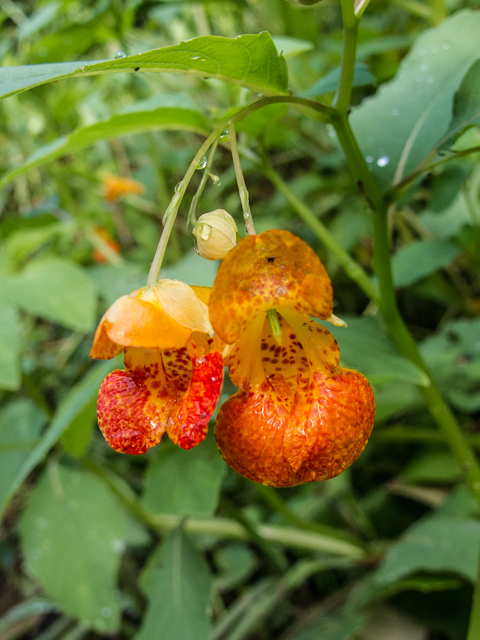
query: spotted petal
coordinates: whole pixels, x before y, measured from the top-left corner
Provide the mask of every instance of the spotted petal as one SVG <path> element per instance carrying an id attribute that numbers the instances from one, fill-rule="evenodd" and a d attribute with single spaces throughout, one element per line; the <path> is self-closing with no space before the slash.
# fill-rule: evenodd
<path id="1" fill-rule="evenodd" d="M 228 344 L 234 343 L 239 337 L 253 318 L 263 311 L 273 308 L 294 310 L 303 314 L 328 319 L 332 314 L 332 291 L 330 279 L 318 257 L 309 246 L 289 232 L 280 230 L 271 230 L 258 235 L 245 237 L 225 257 L 219 269 L 212 289 L 209 307 L 210 319 L 215 332 Z"/>

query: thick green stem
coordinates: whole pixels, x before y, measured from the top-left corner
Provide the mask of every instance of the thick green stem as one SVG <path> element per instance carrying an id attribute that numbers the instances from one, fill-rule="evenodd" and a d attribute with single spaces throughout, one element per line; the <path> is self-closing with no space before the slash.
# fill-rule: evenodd
<path id="1" fill-rule="evenodd" d="M 350 105 L 351 94 L 353 85 L 358 25 L 358 21 L 355 16 L 353 0 L 341 0 L 344 34 L 340 79 L 338 87 L 333 103 L 340 113 L 347 113 Z"/>
<path id="2" fill-rule="evenodd" d="M 284 181 L 280 175 L 268 164 L 263 164 L 261 167 L 263 173 L 287 199 L 293 208 L 297 213 L 312 230 L 323 244 L 338 260 L 342 265 L 347 274 L 364 292 L 371 299 L 378 304 L 379 296 L 378 289 L 363 269 L 338 243 L 327 228 L 315 215 L 310 208 L 305 205 L 303 201 L 298 198 Z"/>
<path id="3" fill-rule="evenodd" d="M 369 170 L 350 127 L 347 118 L 341 115 L 332 121 L 334 125 L 353 175 L 359 187 L 371 205 L 374 231 L 374 265 L 380 288 L 380 296 L 379 307 L 386 327 L 400 353 L 422 369 L 429 376 L 430 384 L 420 389 L 429 410 L 442 431 L 451 450 L 464 471 L 469 485 L 476 498 L 480 503 L 480 467 L 474 454 L 459 426 L 454 415 L 442 397 L 426 365 L 420 355 L 413 337 L 403 320 L 398 309 L 392 275 L 387 220 L 387 201 Z"/>

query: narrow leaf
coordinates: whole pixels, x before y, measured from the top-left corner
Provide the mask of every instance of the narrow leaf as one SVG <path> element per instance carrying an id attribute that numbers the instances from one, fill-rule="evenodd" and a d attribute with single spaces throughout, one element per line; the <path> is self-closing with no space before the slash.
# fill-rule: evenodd
<path id="1" fill-rule="evenodd" d="M 327 93 L 332 92 L 336 90 L 340 79 L 340 66 L 323 77 L 302 94 L 305 97 L 315 97 Z M 354 87 L 371 85 L 376 83 L 376 77 L 370 72 L 367 63 L 360 62 L 355 64 L 354 72 L 353 85 Z"/>
<path id="2" fill-rule="evenodd" d="M 0 188 L 9 183 L 17 177 L 35 167 L 41 166 L 55 159 L 88 147 L 99 141 L 128 134 L 163 129 L 187 130 L 206 135 L 208 131 L 208 125 L 204 117 L 192 107 L 188 108 L 181 106 L 185 101 L 174 99 L 170 96 L 155 96 L 154 98 L 131 106 L 122 113 L 113 116 L 108 120 L 89 126 L 80 128 L 68 135 L 58 138 L 39 148 L 20 166 L 5 174 L 0 180 Z"/>
<path id="3" fill-rule="evenodd" d="M 20 360 L 20 343 L 19 324 L 20 322 L 16 308 L 7 303 L 5 300 L 0 300 L 0 389 L 17 390 L 21 383 Z"/>
<path id="4" fill-rule="evenodd" d="M 288 85 L 286 64 L 283 57 L 279 56 L 271 37 L 266 31 L 256 35 L 243 35 L 233 39 L 215 36 L 203 36 L 172 46 L 148 51 L 144 53 L 111 60 L 93 62 L 85 61 L 10 67 L 0 69 L 0 97 L 6 97 L 30 88 L 68 77 L 80 77 L 105 73 L 145 71 L 191 74 L 205 78 L 216 78 L 266 94 L 288 94 Z"/>

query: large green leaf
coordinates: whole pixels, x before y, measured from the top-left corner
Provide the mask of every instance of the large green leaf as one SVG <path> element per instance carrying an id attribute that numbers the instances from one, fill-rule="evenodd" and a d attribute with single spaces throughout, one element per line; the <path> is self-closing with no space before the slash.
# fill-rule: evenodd
<path id="1" fill-rule="evenodd" d="M 129 134 L 158 129 L 173 129 L 188 130 L 208 135 L 208 123 L 199 111 L 195 109 L 193 104 L 181 96 L 158 95 L 148 100 L 131 105 L 120 113 L 105 121 L 99 122 L 90 126 L 80 128 L 68 135 L 58 138 L 36 150 L 22 165 L 7 173 L 0 179 L 0 188 L 9 183 L 17 177 L 35 167 L 41 166 L 55 159 L 93 145 L 97 141 Z"/>
<path id="2" fill-rule="evenodd" d="M 45 416 L 32 401 L 24 399 L 18 399 L 5 406 L 0 413 L 0 514 L 3 512 L 11 496 L 17 487 L 16 478 L 24 462 L 38 442 L 42 425 L 46 420 Z"/>
<path id="3" fill-rule="evenodd" d="M 480 544 L 480 522 L 472 519 L 463 519 L 434 516 L 424 518 L 411 527 L 402 538 L 389 549 L 384 561 L 375 575 L 376 582 L 380 584 L 390 584 L 414 572 L 455 572 L 474 582 L 476 582 Z"/>
<path id="4" fill-rule="evenodd" d="M 173 445 L 163 444 L 159 447 L 157 455 L 150 461 L 145 480 L 145 491 L 142 502 L 145 508 L 154 513 L 200 516 L 208 516 L 213 514 L 217 506 L 221 482 L 226 470 L 226 466 L 218 451 L 212 438 L 208 438 L 205 442 L 189 451 L 185 451 Z"/>
<path id="5" fill-rule="evenodd" d="M 200 112 L 192 107 L 185 107 L 185 101 L 172 96 L 166 96 L 160 95 L 128 107 L 121 113 L 113 116 L 108 120 L 94 124 L 88 127 L 83 127 L 66 136 L 62 136 L 37 149 L 23 164 L 3 175 L 0 181 L 0 188 L 31 169 L 41 166 L 51 161 L 89 146 L 98 141 L 125 135 L 129 133 L 139 133 L 156 129 L 179 129 L 208 135 L 208 126 L 207 122 Z"/>
<path id="6" fill-rule="evenodd" d="M 12 303 L 16 304 L 26 311 L 63 325 L 69 328 L 85 331 L 92 329 L 95 318 L 96 295 L 94 287 L 85 273 L 77 264 L 71 261 L 59 258 L 43 258 L 31 262 L 21 273 L 0 276 L 0 294 Z"/>
<path id="7" fill-rule="evenodd" d="M 438 26 L 423 33 L 418 39 L 412 50 L 403 60 L 396 76 L 391 82 L 384 84 L 376 95 L 364 101 L 351 117 L 351 123 L 363 153 L 380 185 L 386 188 L 399 182 L 421 162 L 439 142 L 447 131 L 451 118 L 453 98 L 467 71 L 480 54 L 477 35 L 480 31 L 480 12 L 465 10 L 456 13 Z"/>
<path id="8" fill-rule="evenodd" d="M 76 617 L 101 633 L 111 633 L 117 631 L 120 620 L 120 604 L 115 592 L 118 571 L 122 552 L 125 546 L 126 520 L 124 512 L 106 486 L 91 474 L 60 465 L 46 469 L 29 501 L 20 523 L 24 559 L 28 570 L 43 586 L 49 595 L 60 603 L 65 613 Z"/>
<path id="9" fill-rule="evenodd" d="M 94 62 L 87 61 L 46 64 L 1 68 L 0 73 L 0 99 L 24 90 L 64 78 L 120 72 L 171 72 L 196 75 L 205 78 L 216 78 L 266 94 L 288 94 L 287 70 L 284 58 L 279 55 L 270 35 L 266 31 L 256 35 L 243 35 L 233 39 L 215 36 L 203 36 L 172 46 L 151 50 L 141 54 Z"/>
<path id="10" fill-rule="evenodd" d="M 141 584 L 149 599 L 149 605 L 139 633 L 135 636 L 135 640 L 207 640 L 209 624 L 208 610 L 210 605 L 211 578 L 208 567 L 202 555 L 183 532 L 182 528 L 177 528 L 152 555 L 142 577 Z"/>
<path id="11" fill-rule="evenodd" d="M 448 133 L 442 146 L 447 147 L 452 144 L 456 137 L 466 128 L 473 125 L 480 124 L 480 60 L 476 60 L 470 68 L 455 96 L 453 111 L 453 116 L 448 128 Z"/>
<path id="12" fill-rule="evenodd" d="M 10 479 L 10 483 L 7 491 L 0 506 L 0 516 L 11 497 L 28 475 L 47 453 L 57 442 L 62 435 L 97 395 L 99 387 L 104 377 L 120 364 L 118 358 L 111 361 L 103 362 L 94 367 L 69 393 L 62 402 L 55 416 L 38 443 L 29 452 Z"/>
<path id="13" fill-rule="evenodd" d="M 21 382 L 20 359 L 20 346 L 19 323 L 18 313 L 15 307 L 0 299 L 0 389 L 14 390 L 18 388 Z"/>
<path id="14" fill-rule="evenodd" d="M 396 287 L 402 287 L 410 285 L 418 281 L 439 269 L 447 266 L 460 252 L 459 248 L 447 239 L 439 239 L 435 240 L 423 240 L 415 241 L 403 246 L 394 256 L 392 261 L 393 279 Z"/>
<path id="15" fill-rule="evenodd" d="M 346 365 L 359 371 L 367 377 L 371 383 L 381 384 L 392 380 L 409 382 L 419 385 L 429 384 L 425 374 L 411 362 L 399 355 L 393 344 L 382 329 L 380 322 L 377 318 L 369 317 L 362 318 L 346 318 L 349 327 L 345 328 L 333 327 L 327 323 L 328 329 L 334 336 L 340 347 L 341 359 Z"/>

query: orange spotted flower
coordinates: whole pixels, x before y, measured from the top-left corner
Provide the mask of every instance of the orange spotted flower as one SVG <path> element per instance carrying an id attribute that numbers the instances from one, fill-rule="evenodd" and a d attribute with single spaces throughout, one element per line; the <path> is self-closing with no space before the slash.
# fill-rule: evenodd
<path id="1" fill-rule="evenodd" d="M 143 195 L 145 191 L 145 188 L 143 184 L 132 179 L 110 174 L 104 174 L 102 177 L 102 181 L 104 190 L 103 195 L 107 201 L 115 201 L 122 196 L 128 194 L 134 194 Z"/>
<path id="2" fill-rule="evenodd" d="M 375 406 L 373 392 L 367 380 L 358 372 L 339 366 L 339 349 L 333 335 L 308 316 L 336 322 L 332 314 L 332 291 L 330 279 L 316 254 L 302 241 L 286 231 L 273 230 L 245 238 L 227 254 L 220 267 L 212 291 L 209 306 L 210 320 L 217 335 L 231 347 L 226 359 L 232 381 L 241 389 L 223 405 L 216 420 L 215 433 L 218 447 L 226 462 L 240 474 L 266 485 L 287 487 L 334 477 L 354 462 L 365 447 L 373 425 Z M 275 339 L 266 312 L 271 309 L 277 310 L 281 329 Z"/>
<path id="3" fill-rule="evenodd" d="M 114 370 L 103 382 L 98 395 L 97 412 L 99 425 L 106 440 L 115 450 L 123 453 L 140 454 L 158 443 L 166 430 L 173 442 L 185 449 L 193 448 L 205 438 L 209 421 L 219 398 L 223 377 L 223 361 L 220 352 L 214 349 L 207 306 L 210 289 L 201 287 L 190 287 L 182 282 L 160 279 L 156 285 L 145 287 L 119 299 L 107 310 L 98 326 L 90 355 L 94 358 L 110 359 L 124 351 L 125 370 Z"/>

